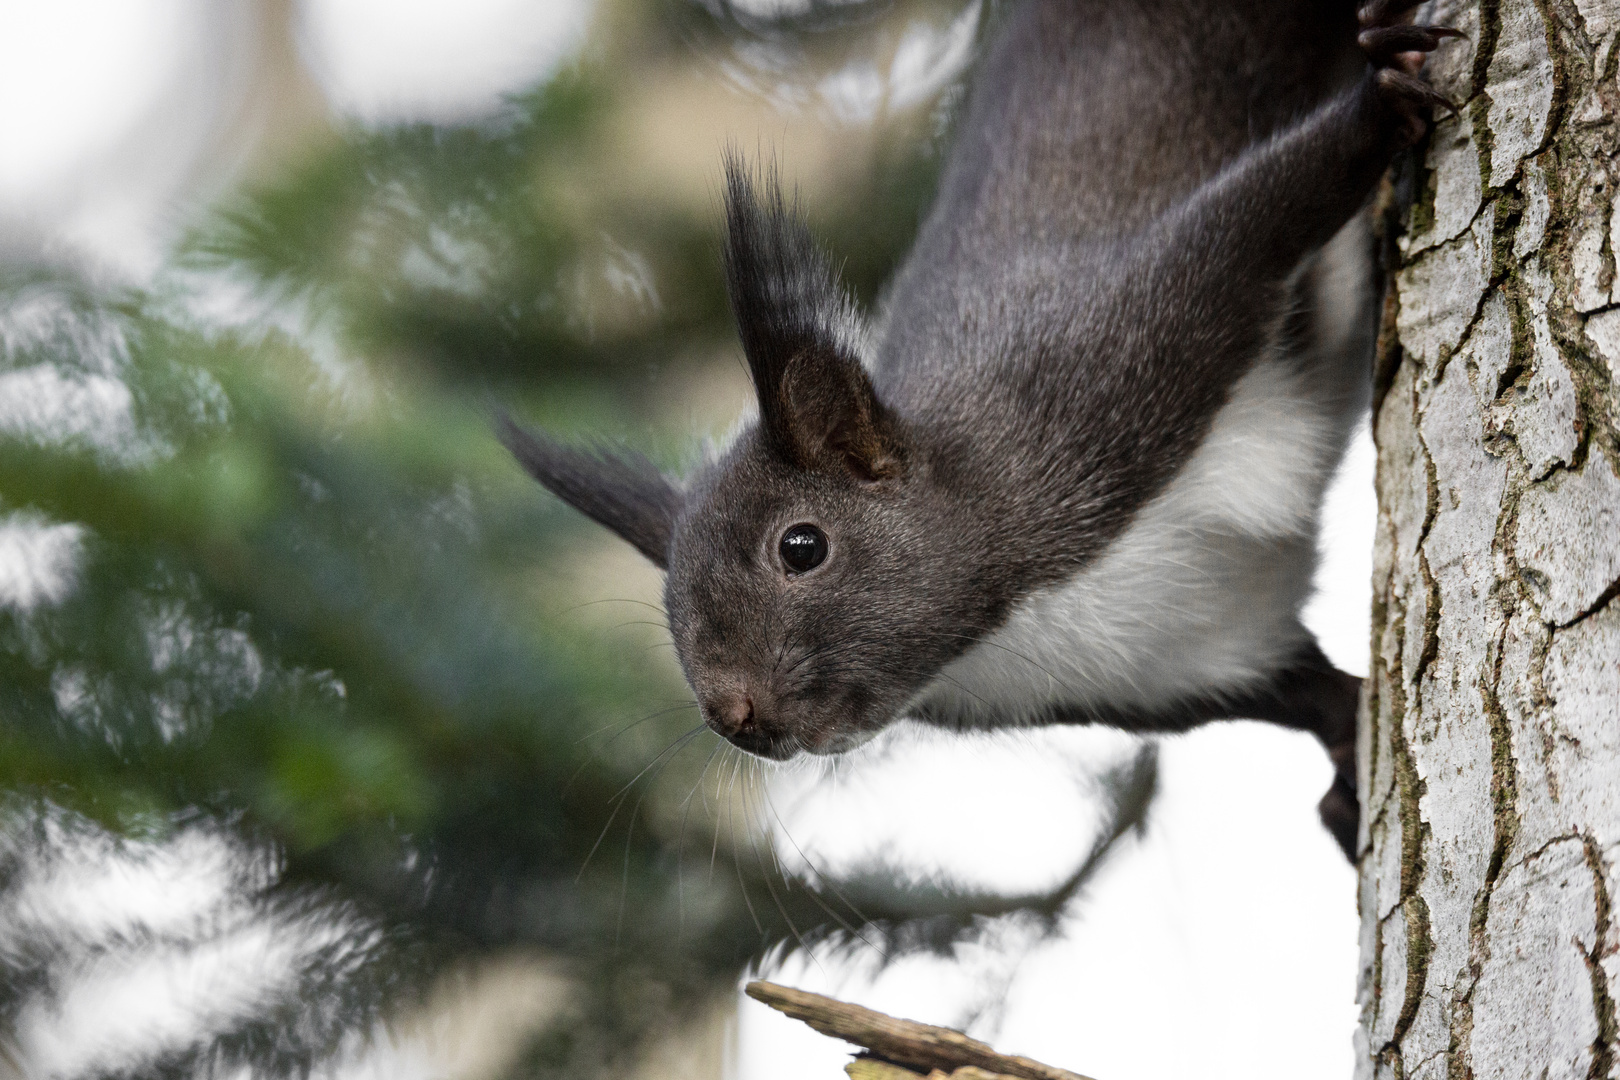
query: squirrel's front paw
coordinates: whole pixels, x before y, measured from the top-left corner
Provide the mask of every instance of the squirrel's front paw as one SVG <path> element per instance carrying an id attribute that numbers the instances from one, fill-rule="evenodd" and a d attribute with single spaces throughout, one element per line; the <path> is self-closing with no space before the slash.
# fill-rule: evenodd
<path id="1" fill-rule="evenodd" d="M 1400 145 L 1412 145 L 1426 133 L 1435 108 L 1442 108 L 1454 114 L 1458 108 L 1418 74 L 1426 57 L 1443 39 L 1464 36 L 1460 31 L 1448 27 L 1411 25 L 1410 18 L 1421 0 L 1369 0 L 1358 11 L 1360 29 L 1358 43 L 1374 67 L 1371 77 L 1381 99 L 1401 120 Z"/>

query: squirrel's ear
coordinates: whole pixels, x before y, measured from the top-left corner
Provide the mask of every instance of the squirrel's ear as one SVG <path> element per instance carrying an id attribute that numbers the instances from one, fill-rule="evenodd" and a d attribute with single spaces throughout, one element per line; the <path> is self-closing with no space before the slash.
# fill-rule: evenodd
<path id="1" fill-rule="evenodd" d="M 558 497 L 623 538 L 661 569 L 667 569 L 668 552 L 674 521 L 681 504 L 681 493 L 652 463 L 639 454 L 575 448 L 520 428 L 504 412 L 497 414 L 497 436 L 531 475 Z"/>
<path id="2" fill-rule="evenodd" d="M 727 228 L 725 263 L 728 292 L 760 407 L 762 431 L 772 448 L 791 463 L 806 468 L 845 467 L 860 480 L 875 480 L 898 473 L 901 461 L 895 423 L 881 404 L 859 359 L 861 331 L 860 318 L 802 219 L 785 202 L 773 167 L 767 167 L 758 192 L 750 170 L 736 154 L 725 159 Z"/>
<path id="3" fill-rule="evenodd" d="M 890 412 L 880 403 L 865 369 L 857 362 L 829 350 L 811 349 L 791 357 L 778 383 L 775 407 L 767 410 L 761 400 L 762 415 L 767 416 L 772 438 L 799 466 L 814 469 L 844 468 L 859 481 L 870 482 L 900 475 L 903 463 L 899 434 Z"/>

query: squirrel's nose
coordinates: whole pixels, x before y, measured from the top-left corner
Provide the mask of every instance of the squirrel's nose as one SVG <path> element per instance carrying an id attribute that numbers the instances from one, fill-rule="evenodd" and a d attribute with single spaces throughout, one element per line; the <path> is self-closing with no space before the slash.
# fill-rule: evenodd
<path id="1" fill-rule="evenodd" d="M 709 699 L 704 710 L 709 725 L 720 735 L 727 738 L 751 732 L 757 725 L 753 697 L 744 690 L 717 696 Z"/>

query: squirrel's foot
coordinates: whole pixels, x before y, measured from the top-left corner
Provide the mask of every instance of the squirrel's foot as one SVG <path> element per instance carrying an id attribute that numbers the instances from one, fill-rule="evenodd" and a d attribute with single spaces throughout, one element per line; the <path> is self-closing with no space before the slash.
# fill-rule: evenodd
<path id="1" fill-rule="evenodd" d="M 1318 811 L 1322 823 L 1351 863 L 1356 863 L 1359 818 L 1360 808 L 1354 784 L 1343 771 L 1336 773 L 1333 784 L 1319 802 Z"/>
<path id="2" fill-rule="evenodd" d="M 1381 100 L 1401 118 L 1401 145 L 1415 144 L 1427 131 L 1435 109 L 1443 109 L 1455 115 L 1459 109 L 1419 75 L 1427 55 L 1445 39 L 1465 36 L 1451 27 L 1412 25 L 1410 19 L 1420 0 L 1369 0 L 1358 11 L 1360 29 L 1358 43 L 1374 67 L 1372 78 Z"/>

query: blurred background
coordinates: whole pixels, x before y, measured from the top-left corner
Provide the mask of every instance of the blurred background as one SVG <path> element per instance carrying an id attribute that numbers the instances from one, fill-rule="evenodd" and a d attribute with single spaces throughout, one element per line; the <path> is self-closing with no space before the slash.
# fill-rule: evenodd
<path id="1" fill-rule="evenodd" d="M 0 1074 L 26 1076 L 835 1078 L 847 1050 L 740 997 L 740 981 L 756 974 L 942 1024 L 1104 1080 L 1174 1077 L 1342 1077 L 1350 1071 L 1356 967 L 1354 877 L 1314 818 L 1331 770 L 1310 738 L 1239 722 L 1156 743 L 1089 729 L 950 738 L 904 727 L 846 760 L 761 767 L 704 731 L 670 654 L 655 570 L 527 481 L 489 432 L 494 404 L 560 432 L 633 444 L 676 471 L 730 429 L 751 398 L 718 275 L 720 155 L 728 145 L 778 162 L 863 305 L 872 306 L 923 215 L 975 55 L 1000 9 L 977 0 L 0 0 Z M 1363 434 L 1334 485 L 1311 624 L 1341 667 L 1366 671 L 1372 452 Z"/>

